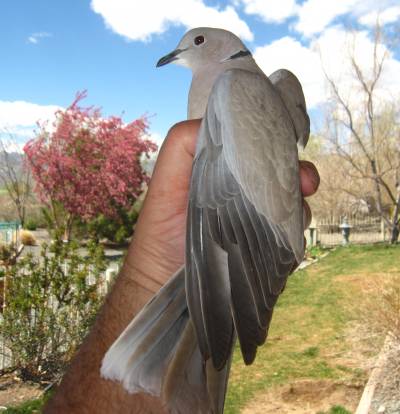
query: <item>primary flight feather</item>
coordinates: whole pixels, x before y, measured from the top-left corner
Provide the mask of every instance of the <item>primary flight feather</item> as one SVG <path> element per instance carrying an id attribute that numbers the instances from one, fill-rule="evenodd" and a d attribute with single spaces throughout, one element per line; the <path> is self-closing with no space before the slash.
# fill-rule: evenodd
<path id="1" fill-rule="evenodd" d="M 102 376 L 121 381 L 128 392 L 145 392 L 162 397 L 169 413 L 220 414 L 223 409 L 233 347 L 237 336 L 245 364 L 252 364 L 258 347 L 265 342 L 274 306 L 285 285 L 288 276 L 304 256 L 303 215 L 297 145 L 305 147 L 309 134 L 309 122 L 302 89 L 296 77 L 287 70 L 280 70 L 267 77 L 256 64 L 250 52 L 237 36 L 223 29 L 197 28 L 186 33 L 175 50 L 158 61 L 158 67 L 172 62 L 191 68 L 193 75 L 188 104 L 188 119 L 202 118 L 193 166 L 188 205 L 185 264 L 134 319 L 108 351 L 103 361 Z"/>

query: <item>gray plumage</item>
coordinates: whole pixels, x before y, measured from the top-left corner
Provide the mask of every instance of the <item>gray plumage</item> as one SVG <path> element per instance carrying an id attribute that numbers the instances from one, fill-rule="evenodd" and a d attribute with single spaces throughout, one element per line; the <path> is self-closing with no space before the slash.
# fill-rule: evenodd
<path id="1" fill-rule="evenodd" d="M 288 276 L 303 258 L 304 250 L 302 199 L 300 189 L 297 143 L 305 147 L 309 133 L 309 120 L 300 83 L 294 75 L 286 70 L 277 71 L 268 78 L 257 65 L 245 45 L 231 33 L 220 29 L 198 28 L 190 31 L 183 37 L 176 50 L 159 60 L 158 66 L 173 62 L 189 67 L 194 74 L 189 95 L 188 118 L 202 118 L 192 173 L 188 208 L 185 264 L 131 323 L 106 354 L 102 368 L 102 376 L 121 381 L 128 392 L 145 392 L 162 397 L 170 413 L 222 413 L 223 409 L 233 347 L 237 336 L 245 364 L 252 364 L 258 347 L 265 342 L 274 306 L 285 285 Z"/>

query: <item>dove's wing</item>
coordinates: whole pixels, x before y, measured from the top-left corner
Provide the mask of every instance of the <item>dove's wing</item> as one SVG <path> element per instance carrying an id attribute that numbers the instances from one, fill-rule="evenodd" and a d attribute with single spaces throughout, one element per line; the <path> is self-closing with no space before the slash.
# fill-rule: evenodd
<path id="1" fill-rule="evenodd" d="M 285 69 L 279 69 L 271 74 L 269 77 L 270 81 L 274 84 L 274 86 L 279 92 L 288 110 L 295 127 L 296 137 L 300 147 L 304 148 L 308 142 L 310 130 L 310 120 L 306 110 L 306 104 L 305 99 L 301 85 L 296 76 L 291 72 Z"/>
<path id="2" fill-rule="evenodd" d="M 245 362 L 250 364 L 254 359 L 256 350 L 265 340 L 272 314 L 272 310 L 290 272 L 302 258 L 304 253 L 302 203 L 300 191 L 298 158 L 294 126 L 281 97 L 267 77 L 247 71 L 234 69 L 222 74 L 213 87 L 205 116 L 202 122 L 193 170 L 189 202 L 186 257 L 186 289 L 190 313 L 196 332 L 201 352 L 205 358 L 211 357 L 215 367 L 221 370 L 231 353 L 235 327 Z"/>

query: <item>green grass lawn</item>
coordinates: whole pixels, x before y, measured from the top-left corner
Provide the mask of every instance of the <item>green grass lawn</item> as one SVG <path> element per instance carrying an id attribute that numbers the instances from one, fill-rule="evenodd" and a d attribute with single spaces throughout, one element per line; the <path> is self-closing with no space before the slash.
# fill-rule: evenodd
<path id="1" fill-rule="evenodd" d="M 284 384 L 297 379 L 329 379 L 358 384 L 366 380 L 366 373 L 355 364 L 349 363 L 352 359 L 352 349 L 354 345 L 349 334 L 349 323 L 357 317 L 357 310 L 365 299 L 364 288 L 371 280 L 379 280 L 390 275 L 400 276 L 400 246 L 381 245 L 339 247 L 319 262 L 292 275 L 285 290 L 276 307 L 267 343 L 259 349 L 256 360 L 252 366 L 244 367 L 238 348 L 234 354 L 225 412 L 227 414 L 238 414 L 242 408 L 259 393 L 267 392 L 273 385 Z M 334 406 L 328 414 L 344 414 L 348 412 L 345 408 Z M 30 413 L 35 411 L 20 408 L 6 411 L 6 413 Z M 358 349 L 353 349 L 354 355 L 361 353 Z"/>
<path id="2" fill-rule="evenodd" d="M 364 298 L 363 287 L 366 282 L 393 274 L 400 276 L 400 246 L 376 245 L 340 247 L 319 262 L 292 275 L 276 307 L 267 342 L 263 347 L 259 348 L 256 360 L 251 367 L 244 366 L 238 347 L 234 356 L 225 410 L 226 414 L 236 414 L 258 393 L 266 392 L 273 385 L 284 384 L 297 379 L 330 379 L 358 383 L 365 380 L 365 374 L 359 367 L 343 363 L 342 356 L 349 352 L 352 345 L 347 332 L 350 321 L 357 317 L 357 310 Z"/>

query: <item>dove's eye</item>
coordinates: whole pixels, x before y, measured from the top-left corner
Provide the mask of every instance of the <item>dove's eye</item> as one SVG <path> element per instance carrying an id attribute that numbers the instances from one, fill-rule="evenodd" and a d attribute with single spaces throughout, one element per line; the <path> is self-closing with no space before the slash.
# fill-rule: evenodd
<path id="1" fill-rule="evenodd" d="M 195 36 L 194 43 L 197 46 L 203 43 L 204 43 L 204 36 L 200 35 L 196 37 Z"/>

